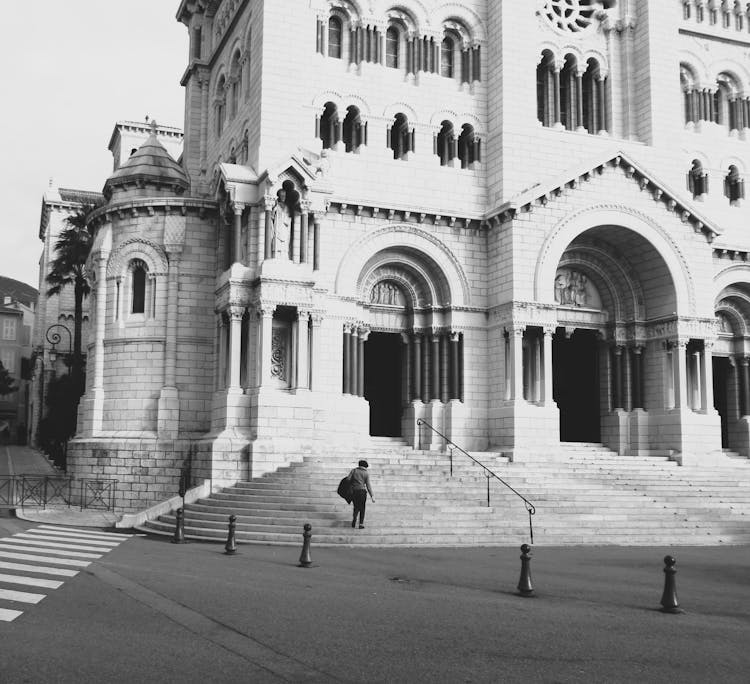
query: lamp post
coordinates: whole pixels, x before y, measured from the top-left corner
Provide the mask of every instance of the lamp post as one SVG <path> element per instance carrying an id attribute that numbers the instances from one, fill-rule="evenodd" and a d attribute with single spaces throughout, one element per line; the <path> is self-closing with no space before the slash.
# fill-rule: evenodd
<path id="1" fill-rule="evenodd" d="M 53 369 L 57 358 L 58 352 L 56 347 L 62 340 L 61 335 L 59 331 L 64 331 L 68 337 L 68 351 L 64 355 L 64 362 L 68 369 L 68 374 L 70 374 L 70 368 L 72 352 L 72 335 L 69 329 L 65 326 L 61 324 L 52 324 L 47 330 L 45 334 L 46 339 L 52 346 L 49 352 L 49 356 Z"/>

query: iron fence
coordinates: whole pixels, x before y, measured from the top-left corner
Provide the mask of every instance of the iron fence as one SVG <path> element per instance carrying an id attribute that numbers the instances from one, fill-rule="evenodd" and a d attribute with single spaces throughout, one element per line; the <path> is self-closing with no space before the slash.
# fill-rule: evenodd
<path id="1" fill-rule="evenodd" d="M 114 510 L 118 481 L 111 479 L 98 479 L 90 478 L 76 479 L 68 476 L 32 475 L 0 476 L 0 507 L 9 508 L 32 506 L 45 508 L 49 505 L 63 505 L 69 507 L 77 504 L 82 509 Z M 78 502 L 74 502 L 74 493 L 78 494 Z"/>

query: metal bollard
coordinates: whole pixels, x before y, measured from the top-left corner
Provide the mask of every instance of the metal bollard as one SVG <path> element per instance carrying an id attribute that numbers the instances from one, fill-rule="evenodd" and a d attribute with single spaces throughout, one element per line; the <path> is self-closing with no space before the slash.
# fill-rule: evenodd
<path id="1" fill-rule="evenodd" d="M 183 508 L 178 508 L 176 512 L 176 521 L 174 535 L 173 540 L 172 538 L 171 543 L 181 544 L 186 542 L 184 531 L 184 512 Z"/>
<path id="2" fill-rule="evenodd" d="M 311 528 L 311 524 L 307 523 L 304 525 L 303 540 L 303 546 L 299 562 L 299 567 L 310 567 L 312 564 L 310 552 Z"/>
<path id="3" fill-rule="evenodd" d="M 665 569 L 664 567 L 665 578 L 663 594 L 661 600 L 661 612 L 676 614 L 685 612 L 679 606 L 676 593 L 676 582 L 675 578 L 676 570 L 674 567 L 676 560 L 673 556 L 664 556 Z"/>
<path id="4" fill-rule="evenodd" d="M 228 535 L 227 540 L 225 546 L 225 555 L 232 555 L 236 553 L 235 529 L 236 525 L 236 515 L 229 515 Z"/>
<path id="5" fill-rule="evenodd" d="M 522 562 L 520 579 L 517 588 L 521 595 L 525 597 L 533 596 L 533 591 L 530 568 L 531 550 L 530 546 L 528 544 L 524 544 L 520 547 L 522 554 L 520 557 Z"/>

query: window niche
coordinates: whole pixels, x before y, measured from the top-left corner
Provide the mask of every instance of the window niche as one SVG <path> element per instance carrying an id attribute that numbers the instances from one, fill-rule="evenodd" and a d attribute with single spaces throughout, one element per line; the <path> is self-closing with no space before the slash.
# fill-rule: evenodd
<path id="1" fill-rule="evenodd" d="M 342 138 L 346 152 L 352 152 L 357 153 L 362 145 L 367 145 L 367 123 L 362 121 L 360 111 L 357 107 L 352 105 L 347 108 L 347 113 L 342 125 Z"/>
<path id="2" fill-rule="evenodd" d="M 415 146 L 415 130 L 409 126 L 408 118 L 402 112 L 395 115 L 392 125 L 388 129 L 387 134 L 388 146 L 393 152 L 394 159 L 403 160 L 408 160 L 410 152 L 414 152 Z"/>
<path id="3" fill-rule="evenodd" d="M 129 260 L 124 276 L 115 279 L 115 295 L 116 299 L 115 314 L 115 320 L 119 320 L 121 324 L 142 323 L 155 316 L 155 305 L 156 289 L 155 280 L 146 262 L 139 258 Z"/>
<path id="4" fill-rule="evenodd" d="M 726 176 L 724 180 L 724 189 L 725 195 L 729 200 L 730 205 L 738 207 L 745 196 L 744 180 L 737 166 L 735 165 L 730 165 Z"/>
<path id="5" fill-rule="evenodd" d="M 457 156 L 456 142 L 457 143 L 453 124 L 447 120 L 442 122 L 441 127 L 435 138 L 435 154 L 439 157 L 441 166 L 452 166 L 453 159 Z"/>
<path id="6" fill-rule="evenodd" d="M 323 113 L 316 118 L 316 136 L 322 140 L 322 149 L 336 149 L 337 144 L 343 138 L 342 124 L 339 118 L 338 108 L 334 102 L 327 102 L 324 107 Z"/>
<path id="7" fill-rule="evenodd" d="M 687 180 L 688 188 L 695 200 L 702 201 L 704 196 L 708 194 L 709 182 L 708 173 L 704 171 L 701 160 L 694 159 L 690 169 L 687 174 Z"/>

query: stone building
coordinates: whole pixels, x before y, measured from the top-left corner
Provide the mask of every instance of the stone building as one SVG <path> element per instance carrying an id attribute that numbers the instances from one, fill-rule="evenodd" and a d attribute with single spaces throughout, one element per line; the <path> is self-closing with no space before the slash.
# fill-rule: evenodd
<path id="1" fill-rule="evenodd" d="M 443 448 L 441 437 L 416 423 L 422 419 L 466 449 L 501 449 L 519 456 L 527 449 L 553 449 L 562 441 L 601 442 L 621 454 L 662 454 L 710 463 L 728 449 L 750 456 L 750 376 L 749 371 L 750 275 L 744 181 L 750 162 L 750 16 L 742 3 L 707 0 L 529 0 L 525 2 L 406 0 L 297 0 L 293 3 L 258 0 L 182 0 L 177 13 L 189 34 L 183 155 L 176 161 L 153 136 L 106 180 L 103 205 L 91 219 L 96 238 L 90 261 L 93 289 L 86 395 L 69 461 L 73 473 L 106 473 L 120 480 L 124 508 L 137 508 L 175 493 L 179 467 L 189 459 L 195 475 L 223 484 L 268 472 L 311 452 L 366 443 L 370 436 L 401 436 L 408 444 Z"/>
<path id="2" fill-rule="evenodd" d="M 9 375 L 16 391 L 0 396 L 0 442 L 26 444 L 28 437 L 29 419 L 31 403 L 29 382 L 30 374 L 30 363 L 32 354 L 31 339 L 35 321 L 38 293 L 34 288 L 14 279 L 0 276 L 0 362 Z"/>

